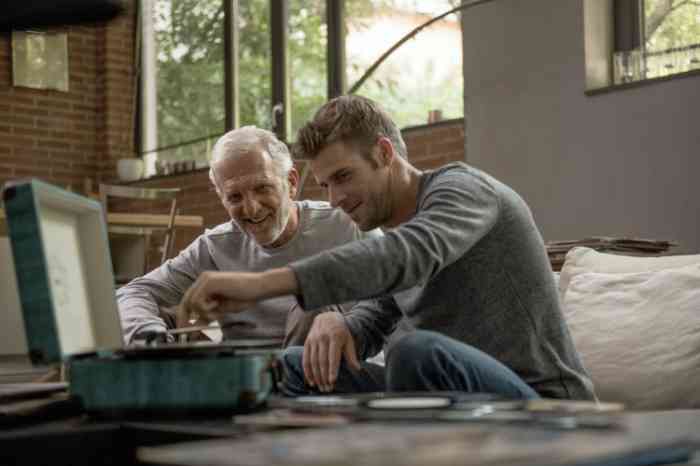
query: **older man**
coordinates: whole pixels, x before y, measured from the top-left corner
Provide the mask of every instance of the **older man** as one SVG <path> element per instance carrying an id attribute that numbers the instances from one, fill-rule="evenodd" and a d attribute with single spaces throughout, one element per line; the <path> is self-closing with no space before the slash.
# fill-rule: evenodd
<path id="1" fill-rule="evenodd" d="M 166 324 L 159 314 L 159 308 L 177 305 L 190 285 L 203 273 L 210 271 L 254 271 L 283 266 L 291 262 L 360 238 L 382 235 L 379 231 L 361 232 L 341 210 L 332 208 L 325 202 L 294 201 L 300 181 L 286 145 L 275 138 L 271 132 L 250 126 L 231 131 L 220 138 L 213 149 L 210 175 L 211 181 L 225 209 L 232 220 L 205 232 L 178 255 L 151 272 L 117 291 L 118 304 L 127 343 L 151 333 L 165 331 Z M 225 338 L 256 337 L 285 338 L 285 344 L 303 344 L 313 317 L 297 309 L 297 301 L 292 297 L 281 297 L 260 302 L 245 312 L 220 318 Z M 372 306 L 368 301 L 360 305 Z M 368 389 L 381 389 L 374 385 Z"/>

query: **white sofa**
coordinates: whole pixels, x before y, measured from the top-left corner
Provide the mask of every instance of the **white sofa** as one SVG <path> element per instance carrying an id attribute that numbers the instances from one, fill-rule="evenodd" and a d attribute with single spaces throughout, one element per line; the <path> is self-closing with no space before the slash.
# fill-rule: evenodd
<path id="1" fill-rule="evenodd" d="M 630 410 L 643 410 L 700 408 L 700 255 L 665 256 L 661 257 L 633 257 L 600 253 L 591 249 L 579 247 L 568 252 L 559 279 L 559 289 L 564 311 L 574 342 L 595 385 L 600 401 L 622 402 Z"/>

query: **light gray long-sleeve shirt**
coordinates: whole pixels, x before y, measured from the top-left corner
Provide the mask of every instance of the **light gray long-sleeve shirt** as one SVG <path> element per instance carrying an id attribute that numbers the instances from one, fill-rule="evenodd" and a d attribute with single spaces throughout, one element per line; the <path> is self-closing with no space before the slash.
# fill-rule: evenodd
<path id="1" fill-rule="evenodd" d="M 379 230 L 365 233 L 359 230 L 347 215 L 338 209 L 331 208 L 328 203 L 316 201 L 303 201 L 296 203 L 299 208 L 299 223 L 297 231 L 289 241 L 280 247 L 270 248 L 259 245 L 234 222 L 228 222 L 206 231 L 175 257 L 144 276 L 131 282 L 117 291 L 117 300 L 126 342 L 131 342 L 135 334 L 147 331 L 164 331 L 167 325 L 158 315 L 159 307 L 177 306 L 186 291 L 203 271 L 258 271 L 285 266 L 290 262 L 358 239 L 382 236 Z M 248 311 L 226 316 L 222 322 L 225 338 L 256 337 L 281 338 L 285 336 L 285 326 L 289 313 L 298 303 L 294 297 L 288 296 L 263 301 Z M 366 308 L 373 308 L 373 303 L 362 303 Z"/>
<path id="2" fill-rule="evenodd" d="M 408 321 L 416 328 L 436 331 L 482 350 L 506 365 L 543 396 L 557 398 L 594 399 L 593 387 L 574 346 L 562 314 L 553 276 L 541 236 L 526 204 L 512 189 L 481 171 L 462 163 L 455 163 L 422 174 L 416 213 L 412 219 L 385 233 L 384 237 L 362 240 L 290 264 L 300 285 L 300 300 L 306 310 L 332 303 L 385 296 L 381 312 L 356 307 L 345 317 L 361 354 L 372 354 L 380 348 L 384 338 L 404 312 Z M 386 296 L 392 294 L 396 302 Z"/>

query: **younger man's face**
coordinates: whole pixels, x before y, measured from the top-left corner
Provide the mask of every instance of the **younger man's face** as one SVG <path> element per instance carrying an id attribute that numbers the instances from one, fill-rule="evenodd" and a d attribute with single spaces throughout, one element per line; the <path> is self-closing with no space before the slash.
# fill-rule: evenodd
<path id="1" fill-rule="evenodd" d="M 368 231 L 381 226 L 391 217 L 391 211 L 390 200 L 388 194 L 388 180 L 389 172 L 388 168 L 380 163 L 375 153 L 380 148 L 373 146 L 372 154 L 373 163 L 362 155 L 358 149 L 339 141 L 329 145 L 319 152 L 315 159 L 311 161 L 310 167 L 318 183 L 327 190 L 329 203 L 334 207 L 341 208 L 358 226 L 362 231 Z"/>

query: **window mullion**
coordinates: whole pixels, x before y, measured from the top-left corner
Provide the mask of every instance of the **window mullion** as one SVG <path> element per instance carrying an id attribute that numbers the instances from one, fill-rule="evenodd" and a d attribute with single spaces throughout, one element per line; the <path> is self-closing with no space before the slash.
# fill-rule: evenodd
<path id="1" fill-rule="evenodd" d="M 272 130 L 281 141 L 288 141 L 288 136 L 291 131 L 291 116 L 288 68 L 288 26 L 289 8 L 287 0 L 270 0 L 270 20 L 271 42 L 272 70 Z"/>
<path id="2" fill-rule="evenodd" d="M 347 86 L 345 68 L 346 64 L 345 53 L 345 31 L 344 27 L 345 21 L 345 0 L 326 0 L 327 29 L 328 33 L 327 52 L 327 83 L 328 87 L 327 94 L 328 99 L 344 94 Z"/>
<path id="3" fill-rule="evenodd" d="M 640 16 L 642 16 L 643 6 L 639 5 L 641 0 L 615 0 L 614 7 L 614 15 L 615 51 L 631 51 L 639 48 L 642 41 L 643 31 L 640 30 Z"/>
<path id="4" fill-rule="evenodd" d="M 142 0 L 140 3 L 141 9 L 139 13 L 141 41 L 140 48 L 140 113 L 139 117 L 140 123 L 140 153 L 155 149 L 158 145 L 158 131 L 157 108 L 158 89 L 157 82 L 157 64 L 156 59 L 157 47 L 153 22 L 153 0 Z M 154 172 L 156 154 L 146 154 L 145 158 L 147 167 L 147 174 Z"/>
<path id="5" fill-rule="evenodd" d="M 239 5 L 239 0 L 222 0 L 224 3 L 225 19 L 224 28 L 224 51 L 225 95 L 225 112 L 226 116 L 225 129 L 229 131 L 240 126 L 239 67 L 238 53 L 240 49 L 239 44 L 239 34 L 238 21 L 240 12 Z"/>

